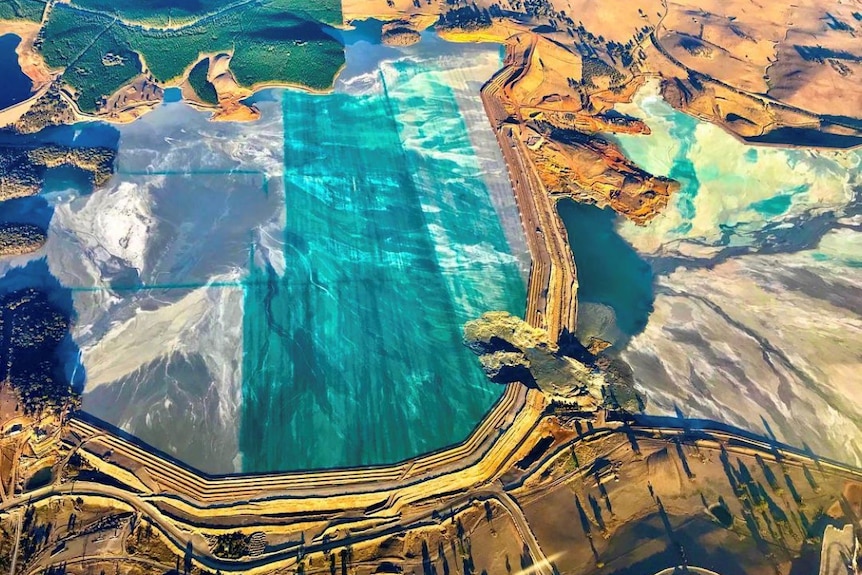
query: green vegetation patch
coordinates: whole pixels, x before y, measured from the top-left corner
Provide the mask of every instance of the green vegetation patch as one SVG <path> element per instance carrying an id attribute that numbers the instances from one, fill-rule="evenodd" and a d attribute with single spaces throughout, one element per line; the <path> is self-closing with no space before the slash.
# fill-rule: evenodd
<path id="1" fill-rule="evenodd" d="M 592 57 L 583 57 L 582 85 L 591 88 L 598 88 L 593 79 L 601 77 L 605 77 L 609 78 L 611 84 L 618 84 L 624 81 L 625 77 L 619 70 L 598 58 Z"/>
<path id="2" fill-rule="evenodd" d="M 285 8 L 291 12 L 302 15 L 308 19 L 315 20 L 327 24 L 337 26 L 343 24 L 343 15 L 341 5 L 341 0 L 282 0 L 285 5 Z"/>
<path id="3" fill-rule="evenodd" d="M 303 19 L 315 20 L 329 24 L 336 25 L 342 22 L 341 0 L 278 0 L 272 1 L 250 0 L 74 0 L 73 5 L 89 10 L 117 17 L 127 23 L 164 27 L 191 24 L 205 17 L 236 9 L 242 9 L 266 4 L 277 5 L 280 11 L 300 15 Z"/>
<path id="4" fill-rule="evenodd" d="M 109 26 L 113 24 L 113 19 L 102 15 L 83 12 L 73 9 L 66 5 L 61 4 L 54 7 L 42 31 L 43 39 L 40 49 L 48 65 L 54 67 L 66 67 L 77 59 L 97 37 L 105 32 Z"/>
<path id="5" fill-rule="evenodd" d="M 66 378 L 54 360 L 62 341 L 67 337 L 70 320 L 67 314 L 52 304 L 45 293 L 32 289 L 27 289 L 5 295 L 0 300 L 0 325 L 2 332 L 0 339 L 0 352 L 5 360 L 0 369 L 1 380 L 9 382 L 16 391 L 25 412 L 34 413 L 43 409 L 60 408 L 66 405 L 75 395 Z"/>
<path id="6" fill-rule="evenodd" d="M 78 91 L 78 106 L 85 111 L 95 111 L 102 97 L 107 97 L 139 75 L 142 70 L 139 57 L 136 53 L 121 43 L 112 42 L 110 38 L 103 37 L 90 48 L 64 72 L 64 80 Z"/>
<path id="7" fill-rule="evenodd" d="M 181 24 L 191 22 L 198 18 L 218 11 L 238 2 L 234 0 L 153 0 L 77 0 L 72 4 L 86 9 L 113 15 L 125 21 L 156 26 L 164 26 Z"/>
<path id="8" fill-rule="evenodd" d="M 141 73 L 142 68 L 139 57 L 124 39 L 122 27 L 115 19 L 96 14 L 82 12 L 63 5 L 57 5 L 53 9 L 43 31 L 44 39 L 40 48 L 49 66 L 65 68 L 62 80 L 78 92 L 78 106 L 85 112 L 95 111 L 101 98 L 110 95 Z"/>
<path id="9" fill-rule="evenodd" d="M 452 29 L 475 30 L 489 27 L 492 23 L 492 19 L 489 11 L 480 9 L 474 4 L 471 6 L 465 6 L 451 9 L 441 14 L 438 21 L 437 26 L 442 29 Z"/>
<path id="10" fill-rule="evenodd" d="M 209 59 L 203 59 L 194 66 L 190 72 L 188 77 L 189 83 L 200 100 L 206 103 L 213 104 L 218 104 L 218 96 L 214 86 L 207 78 L 209 63 Z"/>
<path id="11" fill-rule="evenodd" d="M 41 20 L 46 4 L 47 3 L 37 0 L 0 0 L 0 20 L 16 20 L 23 19 L 37 22 Z"/>
<path id="12" fill-rule="evenodd" d="M 237 45 L 230 66 L 238 83 L 244 86 L 250 86 L 263 82 L 280 82 L 304 85 L 314 89 L 325 89 L 331 87 L 334 78 L 344 63 L 344 55 L 343 46 L 320 30 L 315 31 L 310 23 L 306 22 L 299 26 L 292 26 L 286 29 L 273 26 L 259 29 L 242 44 Z M 287 38 L 296 38 L 292 42 Z"/>
<path id="13" fill-rule="evenodd" d="M 79 106 L 86 111 L 94 111 L 101 97 L 110 95 L 141 72 L 141 63 L 134 53 L 140 54 L 148 70 L 155 80 L 165 83 L 181 78 L 188 67 L 199 59 L 202 53 L 220 51 L 233 53 L 230 68 L 240 84 L 247 87 L 263 83 L 280 83 L 304 85 L 316 89 L 330 88 L 334 77 L 345 61 L 342 44 L 324 31 L 320 24 L 306 18 L 327 11 L 319 6 L 312 10 L 297 0 L 253 1 L 233 5 L 181 28 L 161 29 L 125 23 L 113 16 L 83 11 L 67 5 L 56 5 L 45 28 L 41 49 L 50 67 L 65 67 L 64 81 L 79 92 Z M 302 12 L 290 13 L 291 8 L 304 6 Z"/>

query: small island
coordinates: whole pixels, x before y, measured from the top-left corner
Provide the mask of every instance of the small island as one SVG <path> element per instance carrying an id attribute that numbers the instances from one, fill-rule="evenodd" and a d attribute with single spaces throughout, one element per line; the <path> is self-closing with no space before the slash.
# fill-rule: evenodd
<path id="1" fill-rule="evenodd" d="M 47 239 L 46 231 L 38 226 L 31 224 L 22 224 L 8 223 L 6 224 L 0 224 L 0 257 L 23 255 L 39 250 L 45 243 Z"/>
<path id="2" fill-rule="evenodd" d="M 92 185 L 103 186 L 113 174 L 113 163 L 117 152 L 109 148 L 91 147 L 87 148 L 63 146 L 52 144 L 25 147 L 0 145 L 0 201 L 35 195 L 39 193 L 44 183 L 45 176 L 50 169 L 66 166 L 79 170 L 86 175 Z"/>

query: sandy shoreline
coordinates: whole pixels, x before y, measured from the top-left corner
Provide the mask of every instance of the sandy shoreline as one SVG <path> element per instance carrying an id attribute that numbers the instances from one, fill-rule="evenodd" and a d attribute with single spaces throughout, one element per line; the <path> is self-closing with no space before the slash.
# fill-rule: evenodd
<path id="1" fill-rule="evenodd" d="M 347 66 L 346 61 L 334 74 L 331 85 L 325 88 L 315 88 L 296 82 L 264 81 L 246 87 L 237 84 L 228 67 L 231 53 L 210 52 L 200 54 L 198 59 L 184 70 L 182 75 L 163 84 L 157 84 L 161 89 L 178 88 L 182 90 L 182 101 L 198 110 L 212 112 L 212 121 L 256 121 L 259 115 L 254 107 L 244 104 L 240 101 L 268 89 L 300 90 L 311 94 L 325 96 L 334 92 L 337 80 Z M 33 82 L 33 95 L 27 100 L 0 112 L 0 126 L 12 125 L 43 95 L 57 72 L 49 69 L 33 45 L 42 25 L 36 22 L 1 20 L 0 34 L 9 33 L 17 35 L 22 39 L 16 50 L 22 70 Z M 471 30 L 437 29 L 436 34 L 443 40 L 454 43 L 494 43 L 502 45 L 515 34 L 529 31 L 529 27 L 498 19 L 490 27 Z M 208 104 L 191 95 L 193 91 L 188 88 L 188 76 L 191 69 L 203 58 L 211 58 L 211 70 L 222 54 L 228 54 L 224 72 L 217 78 L 211 78 L 219 93 L 220 101 L 217 105 Z M 350 6 L 345 6 L 343 24 L 339 29 L 350 29 L 353 22 L 369 19 L 380 19 L 391 22 L 400 20 L 412 29 L 419 31 L 433 27 L 438 16 L 422 11 L 412 12 L 395 9 L 386 14 L 365 10 L 351 10 Z M 117 124 L 126 124 L 132 122 L 158 105 L 161 101 L 135 102 L 126 108 L 103 113 L 84 113 L 63 89 L 61 93 L 72 108 L 76 121 L 104 121 Z M 672 103 L 674 107 L 691 116 L 718 126 L 742 143 L 765 147 L 827 150 L 835 146 L 787 142 L 753 141 L 739 134 L 722 118 L 709 115 L 691 106 Z M 779 125 L 772 129 L 788 129 L 822 131 L 819 121 L 813 116 L 809 124 Z M 641 73 L 640 79 L 662 79 L 662 73 L 646 70 Z M 111 99 L 128 88 L 131 83 L 112 94 Z M 761 126 L 761 134 L 767 133 L 770 125 Z M 842 149 L 856 149 L 862 147 L 862 141 L 857 145 Z M 227 82 L 222 80 L 222 76 L 231 76 Z"/>

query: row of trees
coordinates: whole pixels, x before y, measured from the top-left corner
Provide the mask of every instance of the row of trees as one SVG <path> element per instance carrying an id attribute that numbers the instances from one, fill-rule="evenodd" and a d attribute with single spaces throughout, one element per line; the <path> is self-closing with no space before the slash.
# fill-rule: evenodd
<path id="1" fill-rule="evenodd" d="M 475 4 L 451 9 L 441 14 L 438 26 L 442 28 L 472 30 L 485 28 L 491 25 L 492 21 L 492 15 L 488 9 L 480 9 Z"/>

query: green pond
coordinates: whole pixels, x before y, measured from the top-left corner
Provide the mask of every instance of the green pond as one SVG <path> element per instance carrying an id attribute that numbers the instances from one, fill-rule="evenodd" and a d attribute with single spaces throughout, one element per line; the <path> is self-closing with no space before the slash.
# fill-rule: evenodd
<path id="1" fill-rule="evenodd" d="M 503 388 L 486 380 L 477 360 L 462 343 L 462 324 L 488 310 L 503 309 L 522 315 L 525 299 L 524 281 L 490 197 L 455 94 L 442 71 L 429 70 L 418 63 L 404 60 L 388 64 L 378 79 L 383 88 L 364 95 L 338 93 L 321 97 L 293 91 L 283 91 L 285 221 L 281 240 L 285 263 L 283 272 L 255 254 L 244 294 L 241 427 L 239 439 L 244 471 L 290 470 L 393 462 L 464 440 L 499 396 Z"/>
<path id="2" fill-rule="evenodd" d="M 577 268 L 578 283 L 579 323 L 589 326 L 597 321 L 589 316 L 592 308 L 588 304 L 597 304 L 613 311 L 615 326 L 619 334 L 605 332 L 581 334 L 587 338 L 592 335 L 614 340 L 618 343 L 641 332 L 644 328 L 653 309 L 654 294 L 652 267 L 615 231 L 619 218 L 610 208 L 603 209 L 564 199 L 557 204 L 559 214 L 566 228 Z"/>

